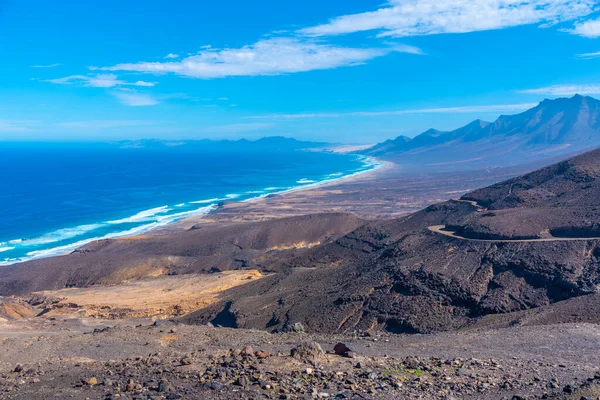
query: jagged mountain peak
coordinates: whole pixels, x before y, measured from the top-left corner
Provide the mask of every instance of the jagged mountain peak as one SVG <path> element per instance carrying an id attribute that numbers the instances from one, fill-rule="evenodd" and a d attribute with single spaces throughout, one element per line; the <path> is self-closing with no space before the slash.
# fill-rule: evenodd
<path id="1" fill-rule="evenodd" d="M 445 165 L 473 160 L 482 165 L 510 165 L 534 160 L 549 155 L 574 154 L 600 146 L 600 101 L 588 96 L 576 95 L 568 98 L 547 99 L 541 102 L 535 107 L 515 115 L 502 115 L 493 123 L 478 119 L 460 128 L 446 132 L 435 129 L 430 129 L 410 140 L 390 141 L 367 150 L 366 154 L 390 159 L 399 158 L 413 165 L 425 164 L 434 162 Z"/>

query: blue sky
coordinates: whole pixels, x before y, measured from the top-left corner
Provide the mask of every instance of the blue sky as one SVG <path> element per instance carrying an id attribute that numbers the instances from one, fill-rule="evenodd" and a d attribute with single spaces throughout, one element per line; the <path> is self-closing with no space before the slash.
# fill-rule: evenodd
<path id="1" fill-rule="evenodd" d="M 216 2 L 167 1 L 54 1 L 0 0 L 0 56 L 4 71 L 0 76 L 0 140 L 106 140 L 151 138 L 174 139 L 259 137 L 273 135 L 341 142 L 372 143 L 403 134 L 411 137 L 429 128 L 452 129 L 478 118 L 490 120 L 527 109 L 540 100 L 579 93 L 600 97 L 600 1 L 594 0 L 366 0 L 281 2 L 269 0 Z"/>

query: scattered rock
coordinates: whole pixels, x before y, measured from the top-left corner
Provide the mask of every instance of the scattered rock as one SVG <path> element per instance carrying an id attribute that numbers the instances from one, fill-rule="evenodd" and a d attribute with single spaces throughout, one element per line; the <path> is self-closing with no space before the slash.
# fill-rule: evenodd
<path id="1" fill-rule="evenodd" d="M 404 366 L 405 364 L 406 368 L 413 369 L 418 369 L 420 364 L 419 360 L 417 358 L 413 357 L 407 357 L 404 362 Z"/>
<path id="2" fill-rule="evenodd" d="M 83 383 L 88 384 L 86 385 L 94 386 L 98 384 L 97 378 L 94 377 L 91 377 L 83 379 Z"/>
<path id="3" fill-rule="evenodd" d="M 301 361 L 310 363 L 314 365 L 321 362 L 325 354 L 321 346 L 317 343 L 313 341 L 314 342 L 305 342 L 301 343 L 295 348 L 291 350 L 291 356 Z"/>
<path id="4" fill-rule="evenodd" d="M 342 355 L 342 356 L 351 351 L 352 351 L 347 345 L 341 342 L 338 342 L 334 347 L 334 351 L 336 355 Z"/>
<path id="5" fill-rule="evenodd" d="M 305 333 L 306 333 L 306 330 L 302 323 L 298 322 L 297 322 L 293 324 L 287 324 L 283 329 L 284 332 Z"/>
<path id="6" fill-rule="evenodd" d="M 171 389 L 167 380 L 165 379 L 161 379 L 160 383 L 159 381 L 158 389 L 157 389 L 159 393 L 164 393 L 170 391 Z"/>
<path id="7" fill-rule="evenodd" d="M 576 389 L 577 388 L 571 385 L 567 385 L 563 388 L 563 392 L 570 394 L 572 394 Z"/>
<path id="8" fill-rule="evenodd" d="M 255 355 L 258 359 L 265 359 L 269 357 L 270 355 L 270 353 L 266 351 L 257 351 L 256 350 Z"/>
<path id="9" fill-rule="evenodd" d="M 242 349 L 240 354 L 245 357 L 249 357 L 254 356 L 255 352 L 253 348 L 251 346 L 247 345 Z"/>
<path id="10" fill-rule="evenodd" d="M 246 388 L 250 385 L 250 381 L 247 376 L 243 375 L 238 378 L 237 383 L 240 386 L 244 388 Z"/>
<path id="11" fill-rule="evenodd" d="M 192 364 L 192 360 L 191 357 L 187 356 L 183 356 L 185 357 L 181 358 L 180 363 L 183 366 L 190 365 Z"/>

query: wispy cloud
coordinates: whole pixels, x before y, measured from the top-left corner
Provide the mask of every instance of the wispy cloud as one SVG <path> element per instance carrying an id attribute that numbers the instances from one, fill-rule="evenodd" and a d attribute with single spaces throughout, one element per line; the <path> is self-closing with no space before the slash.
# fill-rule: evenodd
<path id="1" fill-rule="evenodd" d="M 331 69 L 344 66 L 353 66 L 362 64 L 369 60 L 394 52 L 405 52 L 415 54 L 422 54 L 418 48 L 407 46 L 400 46 L 381 48 L 358 48 L 340 47 L 311 40 L 302 40 L 295 38 L 273 38 L 259 41 L 251 45 L 240 48 L 213 49 L 208 48 L 193 56 L 188 57 L 178 62 L 146 62 L 123 64 L 98 69 L 108 71 L 131 71 L 143 73 L 159 74 L 172 73 L 188 77 L 207 79 L 242 76 L 276 75 L 317 70 Z"/>
<path id="2" fill-rule="evenodd" d="M 16 138 L 23 138 L 33 134 L 46 133 L 50 127 L 52 132 L 59 132 L 76 137 L 85 137 L 81 135 L 100 135 L 100 137 L 108 137 L 121 138 L 134 136 L 145 137 L 150 134 L 161 138 L 164 134 L 175 135 L 182 138 L 214 137 L 227 138 L 238 138 L 241 133 L 249 137 L 254 132 L 258 132 L 263 137 L 263 132 L 276 126 L 272 123 L 264 122 L 252 122 L 190 127 L 186 126 L 180 126 L 178 121 L 160 120 L 143 120 L 129 119 L 121 120 L 117 119 L 95 120 L 53 121 L 29 120 L 18 120 L 0 119 L 0 133 L 4 133 L 7 138 L 9 134 Z"/>
<path id="3" fill-rule="evenodd" d="M 525 90 L 519 91 L 519 93 L 528 94 L 544 95 L 557 96 L 572 96 L 576 94 L 585 95 L 596 95 L 600 94 L 600 84 L 583 84 L 579 85 L 573 84 L 566 84 L 562 85 L 554 85 L 546 87 Z"/>
<path id="4" fill-rule="evenodd" d="M 55 125 L 58 127 L 79 130 L 88 130 L 105 129 L 122 128 L 153 125 L 161 124 L 161 121 L 139 120 L 85 120 L 83 121 L 74 121 L 60 122 Z"/>
<path id="5" fill-rule="evenodd" d="M 125 91 L 119 90 L 112 92 L 112 95 L 118 99 L 121 103 L 127 106 L 133 107 L 148 106 L 153 106 L 159 104 L 159 101 L 154 97 L 148 94 L 139 93 L 134 91 Z"/>
<path id="6" fill-rule="evenodd" d="M 112 74 L 96 74 L 94 75 L 73 75 L 61 78 L 46 80 L 44 81 L 55 84 L 66 84 L 81 83 L 85 86 L 89 87 L 104 88 L 110 88 L 120 86 L 128 86 L 151 87 L 155 86 L 157 82 L 149 82 L 143 81 L 129 82 L 118 79 L 116 75 Z"/>
<path id="7" fill-rule="evenodd" d="M 600 50 L 599 52 L 585 53 L 575 55 L 579 58 L 586 59 L 596 58 L 600 57 Z"/>
<path id="8" fill-rule="evenodd" d="M 53 63 L 55 64 L 41 65 L 32 65 L 31 68 L 53 68 L 58 67 L 63 65 L 59 63 Z"/>
<path id="9" fill-rule="evenodd" d="M 388 0 L 386 5 L 374 11 L 337 17 L 322 25 L 301 29 L 299 33 L 311 36 L 322 36 L 352 33 L 362 31 L 380 31 L 379 36 L 391 36 L 400 37 L 452 33 L 460 33 L 499 29 L 530 24 L 540 24 L 545 27 L 561 22 L 573 20 L 590 15 L 598 4 L 596 0 L 442 0 Z"/>
<path id="10" fill-rule="evenodd" d="M 209 133 L 230 134 L 248 132 L 257 131 L 261 131 L 272 127 L 274 125 L 270 123 L 236 123 L 238 124 L 233 124 L 214 126 L 205 128 L 197 131 L 197 132 L 202 133 Z"/>
<path id="11" fill-rule="evenodd" d="M 168 54 L 162 58 L 166 59 L 175 59 L 179 58 L 179 54 L 171 53 Z"/>
<path id="12" fill-rule="evenodd" d="M 600 18 L 595 20 L 591 20 L 580 23 L 575 24 L 574 28 L 566 31 L 573 34 L 585 37 L 592 38 L 596 38 L 600 37 Z"/>
<path id="13" fill-rule="evenodd" d="M 23 133 L 33 131 L 38 124 L 39 126 L 39 121 L 23 120 L 14 120 L 0 119 L 0 132 L 19 133 Z"/>
<path id="14" fill-rule="evenodd" d="M 322 118 L 362 117 L 370 117 L 397 116 L 415 114 L 437 114 L 460 113 L 491 113 L 514 112 L 523 111 L 535 107 L 538 103 L 524 103 L 520 104 L 496 105 L 461 106 L 459 107 L 434 108 L 412 109 L 384 111 L 363 111 L 332 113 L 308 113 L 286 114 L 275 114 L 254 116 L 246 117 L 251 119 L 278 120 L 276 119 L 288 120 Z"/>
<path id="15" fill-rule="evenodd" d="M 417 55 L 426 55 L 426 53 L 421 49 L 417 47 L 408 45 L 398 44 L 394 44 L 393 47 L 394 51 L 402 53 L 405 53 Z"/>

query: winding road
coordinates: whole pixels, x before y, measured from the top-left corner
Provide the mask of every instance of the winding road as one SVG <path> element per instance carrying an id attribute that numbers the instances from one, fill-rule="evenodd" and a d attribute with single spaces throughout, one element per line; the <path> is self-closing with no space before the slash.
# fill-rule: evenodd
<path id="1" fill-rule="evenodd" d="M 527 239 L 483 239 L 469 238 L 455 234 L 456 232 L 445 230 L 447 226 L 443 225 L 428 226 L 428 230 L 432 232 L 457 239 L 477 242 L 500 243 L 518 243 L 541 242 L 570 241 L 577 241 L 600 240 L 600 237 L 570 238 L 551 237 L 547 238 Z M 483 210 L 484 208 L 474 201 L 455 199 L 451 201 L 468 203 L 479 210 Z"/>

